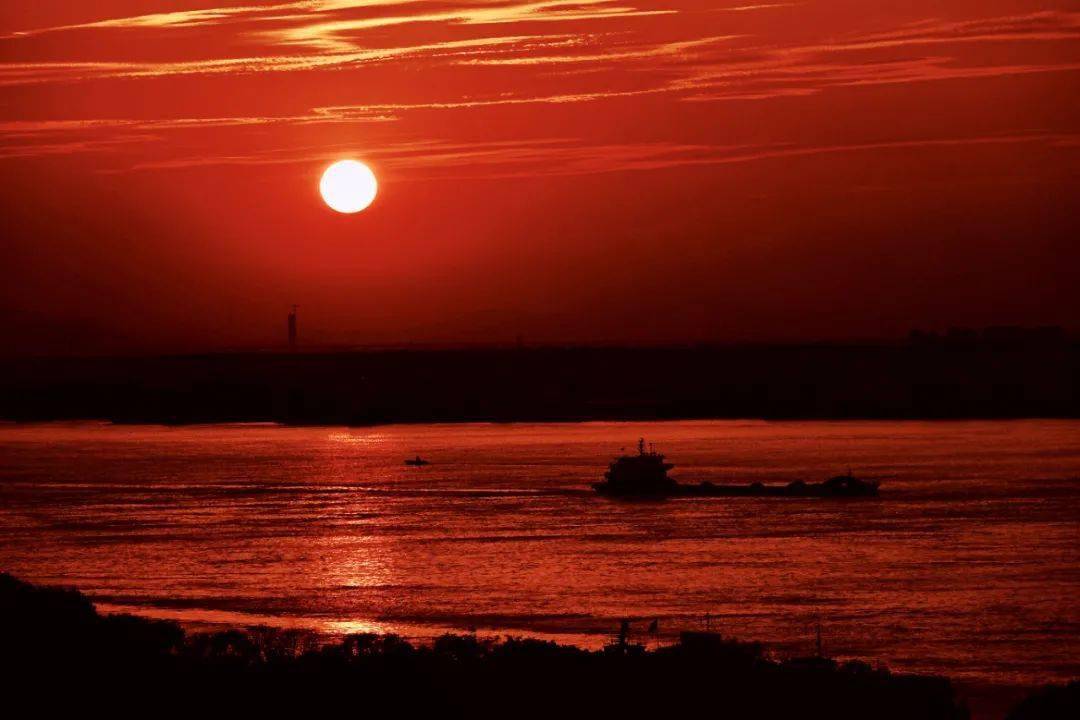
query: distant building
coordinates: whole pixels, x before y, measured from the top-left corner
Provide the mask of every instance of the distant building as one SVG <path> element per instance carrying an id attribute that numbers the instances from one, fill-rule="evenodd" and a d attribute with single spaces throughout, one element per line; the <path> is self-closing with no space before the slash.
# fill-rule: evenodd
<path id="1" fill-rule="evenodd" d="M 909 334 L 909 344 L 922 346 L 969 347 L 1024 348 L 1042 348 L 1064 346 L 1068 341 L 1068 336 L 1064 328 L 1057 326 L 1026 327 L 1022 326 L 992 326 L 981 329 L 951 327 L 944 335 L 934 331 L 912 330 Z"/>
<path id="2" fill-rule="evenodd" d="M 1063 344 L 1066 340 L 1066 335 L 1063 327 L 1053 326 L 1045 326 L 1032 328 L 1016 326 L 996 326 L 984 328 L 982 335 L 984 341 L 995 344 L 1013 346 L 1019 345 L 1028 346 L 1050 346 Z"/>

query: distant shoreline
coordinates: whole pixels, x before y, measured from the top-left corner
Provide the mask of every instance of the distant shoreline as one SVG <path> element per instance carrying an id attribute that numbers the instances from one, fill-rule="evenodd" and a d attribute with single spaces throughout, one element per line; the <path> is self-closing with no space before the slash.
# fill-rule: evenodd
<path id="1" fill-rule="evenodd" d="M 0 358 L 0 418 L 25 421 L 102 419 L 118 423 L 157 423 L 171 425 L 240 422 L 276 422 L 284 424 L 366 426 L 403 423 L 646 421 L 683 419 L 870 420 L 1080 418 L 1080 346 L 1073 343 L 1045 346 L 971 345 L 816 345 L 661 348 L 527 348 L 468 350 L 394 350 L 340 353 L 256 353 L 98 358 Z"/>

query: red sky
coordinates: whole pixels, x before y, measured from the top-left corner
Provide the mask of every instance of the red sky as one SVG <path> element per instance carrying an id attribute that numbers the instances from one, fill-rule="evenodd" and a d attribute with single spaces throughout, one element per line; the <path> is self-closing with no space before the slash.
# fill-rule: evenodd
<path id="1" fill-rule="evenodd" d="M 9 352 L 214 349 L 281 342 L 288 305 L 299 302 L 302 339 L 319 343 L 480 342 L 629 342 L 726 341 L 899 336 L 910 328 L 1007 323 L 1080 325 L 1080 248 L 1077 217 L 1080 3 L 1013 0 L 714 2 L 682 0 L 411 1 L 401 0 L 51 0 L 4 4 L 0 12 L 0 170 L 3 186 L 0 302 Z M 380 196 L 368 211 L 347 217 L 328 210 L 317 195 L 318 178 L 327 164 L 344 156 L 367 160 L 381 180 Z"/>

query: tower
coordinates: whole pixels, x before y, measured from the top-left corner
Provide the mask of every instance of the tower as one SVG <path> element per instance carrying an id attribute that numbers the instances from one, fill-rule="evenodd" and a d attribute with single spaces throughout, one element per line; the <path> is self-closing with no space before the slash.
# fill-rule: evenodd
<path id="1" fill-rule="evenodd" d="M 288 344 L 290 350 L 295 350 L 297 343 L 297 311 L 298 305 L 293 304 L 288 316 Z"/>

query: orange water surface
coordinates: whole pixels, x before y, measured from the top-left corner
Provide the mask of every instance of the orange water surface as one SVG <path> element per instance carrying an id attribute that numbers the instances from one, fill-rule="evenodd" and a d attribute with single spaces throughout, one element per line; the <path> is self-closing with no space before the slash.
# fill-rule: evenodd
<path id="1" fill-rule="evenodd" d="M 810 653 L 819 620 L 827 654 L 884 661 L 897 670 L 944 673 L 969 682 L 1032 684 L 1080 676 L 1080 421 L 985 422 L 703 422 L 389 426 L 365 428 L 254 425 L 173 427 L 90 424 L 0 425 L 0 567 L 31 581 L 76 585 L 103 608 L 178 619 L 194 626 L 270 624 L 309 627 L 329 634 L 360 630 L 391 631 L 415 637 L 476 628 L 481 634 L 529 634 L 596 646 L 627 616 L 641 632 L 656 617 L 664 640 L 684 629 L 710 627 L 741 638 L 765 641 L 776 654 Z M 726 482 L 817 480 L 848 469 L 883 483 L 878 500 L 710 498 L 632 504 L 602 499 L 587 490 L 621 448 L 631 449 L 642 436 L 674 461 L 678 480 Z M 425 468 L 406 467 L 402 461 L 419 453 L 433 462 Z"/>

